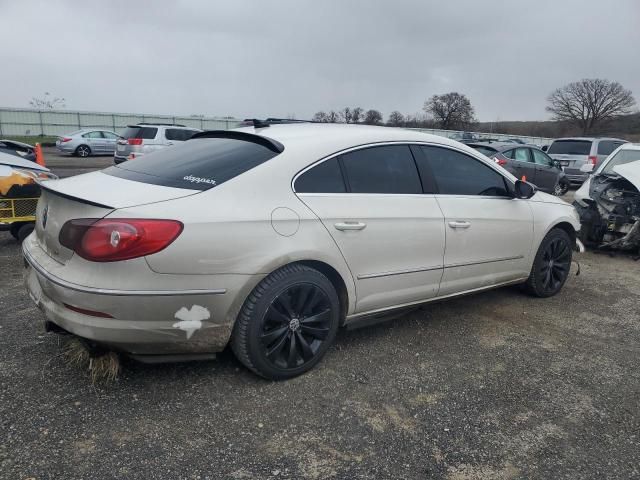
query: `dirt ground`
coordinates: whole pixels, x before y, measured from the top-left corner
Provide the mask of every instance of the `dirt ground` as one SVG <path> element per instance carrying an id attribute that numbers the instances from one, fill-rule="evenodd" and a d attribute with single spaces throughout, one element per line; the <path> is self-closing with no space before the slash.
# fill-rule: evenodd
<path id="1" fill-rule="evenodd" d="M 99 478 L 263 479 L 272 478 L 311 479 L 404 478 L 409 479 L 640 478 L 640 264 L 627 257 L 588 253 L 577 256 L 582 274 L 571 276 L 561 294 L 549 299 L 534 299 L 512 287 L 425 306 L 396 320 L 359 330 L 339 332 L 335 346 L 312 372 L 287 382 L 267 382 L 248 372 L 226 351 L 214 361 L 152 366 L 126 361 L 120 378 L 112 385 L 92 385 L 85 372 L 64 363 L 60 337 L 43 332 L 41 312 L 32 304 L 22 285 L 23 262 L 18 245 L 7 233 L 0 234 L 0 479 Z M 75 173 L 110 158 L 63 159 Z"/>

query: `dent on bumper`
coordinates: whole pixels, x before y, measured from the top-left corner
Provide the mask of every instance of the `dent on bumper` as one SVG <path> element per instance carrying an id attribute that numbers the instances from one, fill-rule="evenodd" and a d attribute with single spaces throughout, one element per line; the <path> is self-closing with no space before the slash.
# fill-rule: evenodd
<path id="1" fill-rule="evenodd" d="M 130 354 L 146 355 L 211 353 L 221 351 L 228 343 L 242 295 L 252 287 L 253 281 L 233 275 L 228 276 L 230 289 L 155 291 L 151 290 L 125 291 L 108 290 L 81 286 L 53 276 L 44 270 L 25 248 L 25 282 L 29 295 L 49 320 L 70 333 Z M 106 313 L 113 318 L 103 318 L 71 310 L 66 305 L 87 310 Z"/>

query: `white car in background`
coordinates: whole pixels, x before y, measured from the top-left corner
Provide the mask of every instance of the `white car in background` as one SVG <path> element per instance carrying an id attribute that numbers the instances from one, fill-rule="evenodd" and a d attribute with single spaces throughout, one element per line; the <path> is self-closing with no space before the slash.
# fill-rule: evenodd
<path id="1" fill-rule="evenodd" d="M 135 125 L 130 125 L 122 132 L 121 137 L 117 143 L 116 150 L 114 156 L 114 163 L 118 164 L 128 160 L 139 158 L 149 153 L 174 145 L 179 144 L 189 139 L 195 134 L 202 131 L 199 129 L 193 128 L 178 124 L 139 123 Z"/>
<path id="2" fill-rule="evenodd" d="M 46 183 L 39 206 L 36 230 L 23 244 L 29 294 L 45 313 L 51 329 L 76 334 L 99 352 L 113 349 L 143 361 L 183 358 L 209 358 L 230 344 L 240 362 L 259 375 L 273 379 L 291 378 L 312 368 L 328 350 L 339 327 L 399 308 L 512 284 L 523 284 L 531 294 L 545 298 L 557 294 L 567 280 L 579 221 L 574 207 L 516 178 L 482 154 L 455 141 L 411 130 L 353 125 L 309 124 L 271 125 L 260 123 L 260 128 L 202 132 L 182 144 L 101 171 Z"/>

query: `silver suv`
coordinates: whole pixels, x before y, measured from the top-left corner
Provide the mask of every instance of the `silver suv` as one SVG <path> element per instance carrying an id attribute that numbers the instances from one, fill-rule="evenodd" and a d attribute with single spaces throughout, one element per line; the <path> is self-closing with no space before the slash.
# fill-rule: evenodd
<path id="1" fill-rule="evenodd" d="M 588 163 L 594 164 L 594 168 L 619 146 L 628 142 L 625 140 L 614 138 L 572 137 L 574 138 L 562 138 L 554 140 L 547 150 L 547 154 L 553 159 L 559 161 L 571 183 L 583 183 L 590 174 L 580 171 L 580 167 Z"/>
<path id="2" fill-rule="evenodd" d="M 136 158 L 171 145 L 183 142 L 191 138 L 192 135 L 201 131 L 200 129 L 192 128 L 177 124 L 160 124 L 140 123 L 135 125 L 130 125 L 125 129 L 117 143 L 114 155 L 114 162 L 117 164 Z"/>

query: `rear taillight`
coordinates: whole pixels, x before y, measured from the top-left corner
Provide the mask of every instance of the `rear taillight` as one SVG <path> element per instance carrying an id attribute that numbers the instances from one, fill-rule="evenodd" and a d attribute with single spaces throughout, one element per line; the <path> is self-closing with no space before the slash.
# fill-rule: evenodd
<path id="1" fill-rule="evenodd" d="M 494 160 L 498 165 L 503 166 L 507 164 L 507 160 L 499 158 L 494 158 Z"/>
<path id="2" fill-rule="evenodd" d="M 126 142 L 130 145 L 142 145 L 143 143 L 143 139 L 141 138 L 129 138 Z"/>
<path id="3" fill-rule="evenodd" d="M 67 137 L 63 137 L 62 139 L 61 137 L 61 142 L 64 142 L 62 143 L 68 142 L 72 140 L 72 138 Z"/>
<path id="4" fill-rule="evenodd" d="M 111 262 L 131 259 L 153 254 L 162 250 L 172 243 L 182 232 L 184 226 L 181 222 L 173 220 L 141 219 L 75 219 L 66 222 L 63 226 L 59 235 L 60 244 L 72 250 L 86 260 L 98 262 Z"/>
<path id="5" fill-rule="evenodd" d="M 588 160 L 591 164 L 595 166 L 597 162 L 597 156 L 590 156 L 589 155 Z"/>

